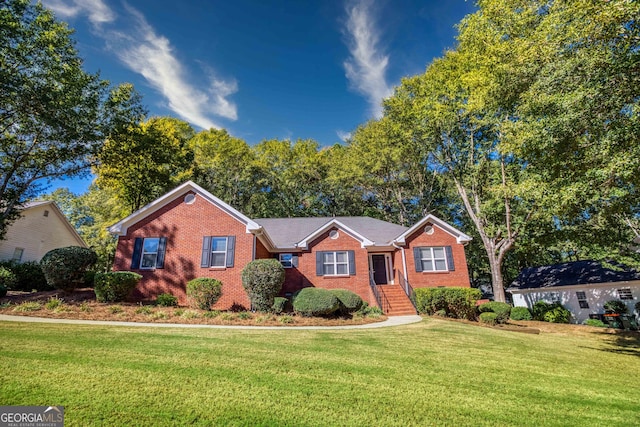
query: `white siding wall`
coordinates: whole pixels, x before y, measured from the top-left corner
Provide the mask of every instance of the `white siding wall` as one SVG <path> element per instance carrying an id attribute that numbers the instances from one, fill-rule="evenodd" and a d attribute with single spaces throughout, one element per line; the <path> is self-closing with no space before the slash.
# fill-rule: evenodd
<path id="1" fill-rule="evenodd" d="M 48 204 L 27 208 L 22 212 L 23 216 L 13 223 L 9 228 L 4 240 L 0 241 L 0 260 L 11 260 L 16 248 L 24 248 L 21 262 L 32 261 L 38 261 L 49 251 L 56 248 L 71 246 L 84 246 L 66 226 L 63 219 L 58 216 L 54 207 Z M 48 216 L 44 216 L 45 209 L 49 212 Z"/>
<path id="2" fill-rule="evenodd" d="M 514 306 L 518 306 L 532 308 L 535 303 L 540 300 L 551 302 L 552 294 L 556 293 L 559 297 L 559 302 L 572 313 L 572 323 L 580 323 L 589 318 L 589 314 L 594 313 L 600 314 L 604 313 L 604 303 L 610 300 L 614 300 L 621 299 L 618 293 L 618 289 L 625 288 L 629 288 L 633 297 L 631 300 L 621 300 L 627 304 L 630 314 L 634 312 L 634 306 L 640 299 L 640 282 L 621 282 L 617 283 L 613 283 L 593 285 L 583 285 L 567 286 L 559 288 L 552 288 L 525 290 L 512 292 L 513 302 Z M 577 296 L 577 292 L 585 292 L 589 308 L 580 308 Z"/>

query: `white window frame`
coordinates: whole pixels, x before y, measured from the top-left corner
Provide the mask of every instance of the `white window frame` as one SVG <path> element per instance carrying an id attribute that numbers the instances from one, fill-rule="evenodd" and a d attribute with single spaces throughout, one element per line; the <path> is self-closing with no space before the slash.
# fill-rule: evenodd
<path id="1" fill-rule="evenodd" d="M 323 269 L 322 267 L 323 276 L 349 276 L 349 255 L 348 251 L 323 251 Z M 345 261 L 340 263 L 337 259 L 339 254 L 344 254 Z M 343 264 L 345 268 L 345 272 L 341 273 L 338 272 L 338 266 Z M 332 261 L 327 261 L 327 255 L 332 255 Z M 327 273 L 329 267 L 333 269 L 333 273 Z"/>
<path id="2" fill-rule="evenodd" d="M 576 295 L 578 302 L 580 308 L 585 309 L 590 309 L 589 304 L 586 296 L 586 292 L 582 291 L 578 291 L 577 290 Z"/>
<path id="3" fill-rule="evenodd" d="M 144 238 L 140 255 L 140 270 L 148 270 L 155 269 L 157 265 L 158 252 L 160 244 L 160 237 L 154 237 L 150 238 Z M 147 251 L 145 250 L 146 242 L 153 240 L 157 240 L 156 247 L 156 252 Z M 153 254 L 153 266 L 143 266 L 144 261 L 145 259 L 145 255 Z"/>
<path id="4" fill-rule="evenodd" d="M 630 287 L 626 287 L 622 288 L 618 288 L 617 290 L 618 296 L 620 300 L 634 300 L 633 295 Z"/>
<path id="5" fill-rule="evenodd" d="M 293 268 L 293 254 L 291 253 L 280 253 L 279 256 L 279 260 L 283 267 L 284 268 Z"/>
<path id="6" fill-rule="evenodd" d="M 211 242 L 210 251 L 211 249 L 210 257 L 210 261 L 209 263 L 211 268 L 226 268 L 227 262 L 228 237 L 216 236 L 211 236 Z M 213 265 L 214 259 L 214 254 L 223 254 L 224 256 L 222 265 Z M 214 242 L 217 240 L 224 240 L 224 250 L 214 250 Z"/>
<path id="7" fill-rule="evenodd" d="M 420 262 L 423 272 L 444 272 L 449 271 L 446 248 L 444 247 L 420 247 Z M 436 261 L 444 261 L 444 269 L 438 268 L 437 267 Z M 435 258 L 435 252 L 438 249 L 442 250 L 443 256 Z M 425 261 L 431 263 L 432 268 L 430 269 L 425 268 Z"/>

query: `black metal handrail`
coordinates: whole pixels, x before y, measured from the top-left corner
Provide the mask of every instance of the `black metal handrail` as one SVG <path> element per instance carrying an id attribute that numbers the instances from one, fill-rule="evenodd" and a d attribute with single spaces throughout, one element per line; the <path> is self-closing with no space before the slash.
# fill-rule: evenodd
<path id="1" fill-rule="evenodd" d="M 415 294 L 414 290 L 411 286 L 408 281 L 402 274 L 400 271 L 397 271 L 398 276 L 400 280 L 400 284 L 403 289 L 414 307 L 415 308 L 417 309 L 417 307 L 415 299 Z"/>
<path id="2" fill-rule="evenodd" d="M 385 314 L 389 311 L 390 307 L 390 303 L 384 293 L 380 292 L 376 284 L 372 273 L 370 271 L 370 286 L 373 292 L 377 302 L 379 306 Z"/>

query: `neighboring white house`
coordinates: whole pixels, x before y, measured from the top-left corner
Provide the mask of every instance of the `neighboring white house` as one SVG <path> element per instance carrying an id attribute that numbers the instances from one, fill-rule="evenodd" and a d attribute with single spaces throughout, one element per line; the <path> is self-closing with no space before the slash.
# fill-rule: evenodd
<path id="1" fill-rule="evenodd" d="M 13 260 L 17 262 L 38 261 L 50 250 L 68 246 L 77 246 L 88 247 L 54 202 L 50 201 L 36 201 L 27 203 L 21 211 L 21 217 L 14 222 L 8 227 L 5 239 L 0 241 L 0 261 Z"/>
<path id="2" fill-rule="evenodd" d="M 512 296 L 514 306 L 528 307 L 530 310 L 536 302 L 542 300 L 550 303 L 559 302 L 572 313 L 572 322 L 580 323 L 589 318 L 589 314 L 604 314 L 604 303 L 610 300 L 621 300 L 626 303 L 630 313 L 634 313 L 634 307 L 640 296 L 640 273 L 625 267 L 615 270 L 605 267 L 601 263 L 594 261 L 578 261 L 567 263 L 524 269 L 507 290 Z"/>

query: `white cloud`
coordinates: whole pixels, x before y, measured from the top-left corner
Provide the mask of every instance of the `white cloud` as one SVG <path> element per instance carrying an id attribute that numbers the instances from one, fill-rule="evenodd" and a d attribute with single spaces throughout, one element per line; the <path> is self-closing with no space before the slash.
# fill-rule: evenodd
<path id="1" fill-rule="evenodd" d="M 371 13 L 372 5 L 372 0 L 358 0 L 347 4 L 347 20 L 346 27 L 347 43 L 351 56 L 343 64 L 346 72 L 346 76 L 354 89 L 366 97 L 370 105 L 372 114 L 379 119 L 382 115 L 381 101 L 392 94 L 392 88 L 387 84 L 385 76 L 389 58 L 379 47 L 379 31 L 376 27 L 374 18 Z"/>
<path id="2" fill-rule="evenodd" d="M 43 2 L 46 7 L 54 11 L 58 17 L 65 18 L 73 18 L 81 14 L 88 15 L 90 22 L 95 25 L 114 21 L 116 17 L 115 13 L 101 0 L 44 0 Z"/>
<path id="3" fill-rule="evenodd" d="M 143 76 L 151 86 L 163 95 L 169 109 L 185 120 L 204 129 L 221 127 L 212 120 L 212 115 L 232 120 L 237 120 L 237 106 L 226 98 L 239 90 L 236 80 L 224 80 L 216 77 L 209 67 L 202 66 L 204 77 L 208 77 L 208 87 L 203 89 L 191 82 L 197 81 L 178 59 L 170 42 L 167 38 L 157 33 L 147 21 L 143 14 L 125 3 L 126 15 L 115 23 L 115 14 L 100 0 L 47 0 L 47 6 L 60 15 L 68 18 L 83 14 L 87 14 L 95 29 L 97 34 L 104 38 L 109 48 L 117 58 L 133 71 Z M 100 24 L 110 21 L 113 25 L 106 28 Z"/>
<path id="4" fill-rule="evenodd" d="M 336 133 L 339 138 L 344 142 L 347 142 L 351 137 L 352 136 L 350 132 L 346 132 L 341 130 L 337 130 Z"/>

